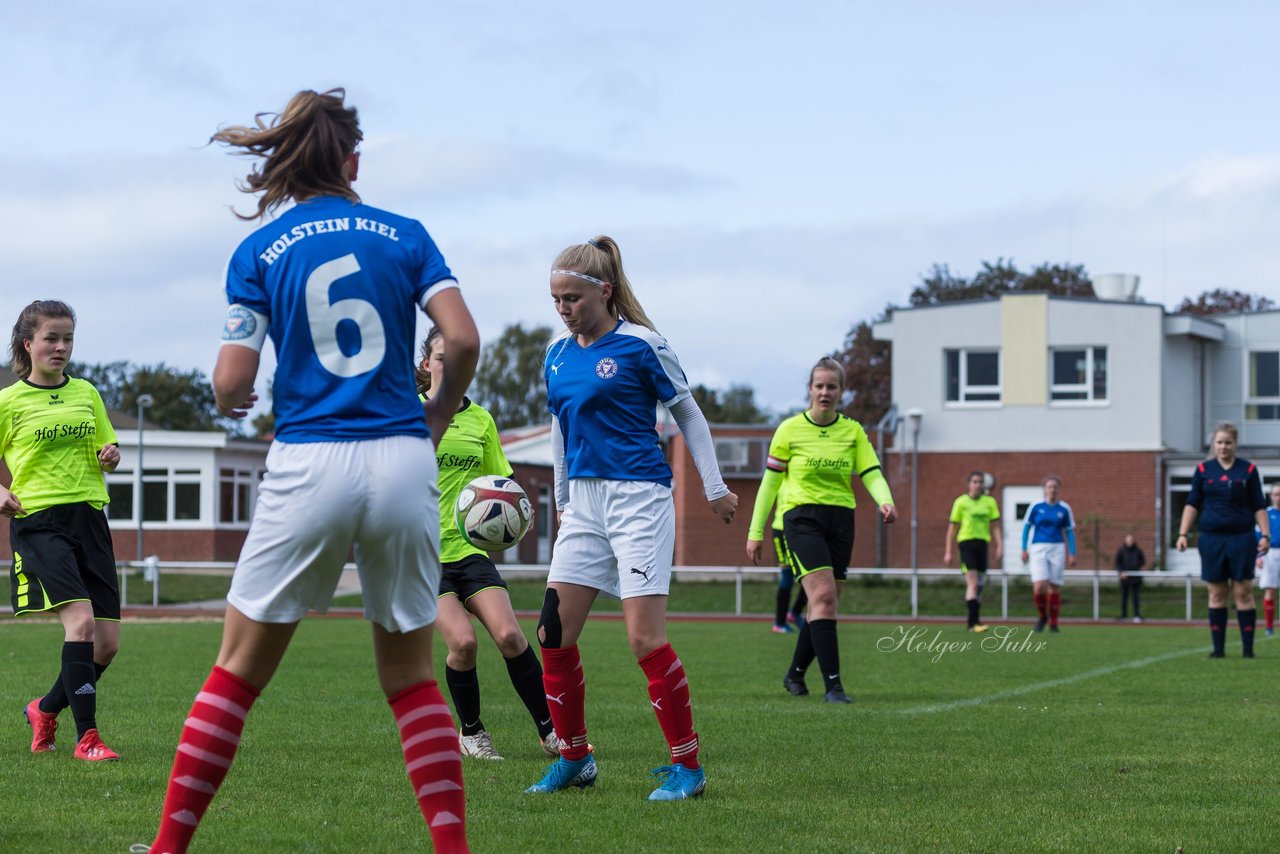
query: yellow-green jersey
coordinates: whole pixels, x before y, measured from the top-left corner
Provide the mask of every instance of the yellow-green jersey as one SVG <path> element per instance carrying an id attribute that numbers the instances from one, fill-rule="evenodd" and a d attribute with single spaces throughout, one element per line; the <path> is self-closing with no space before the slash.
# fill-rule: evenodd
<path id="1" fill-rule="evenodd" d="M 992 496 L 984 494 L 975 499 L 966 493 L 957 498 L 953 504 L 949 522 L 959 525 L 956 542 L 979 540 L 989 542 L 991 538 L 990 529 L 991 523 L 1000 519 L 999 507 Z"/>
<path id="2" fill-rule="evenodd" d="M 465 486 L 478 476 L 489 474 L 510 477 L 513 471 L 504 454 L 494 420 L 485 409 L 464 398 L 463 405 L 453 417 L 436 450 L 437 456 L 441 532 L 440 543 L 440 558 L 443 564 L 458 561 L 470 555 L 487 553 L 471 545 L 458 530 L 454 513 L 457 497 Z"/>
<path id="3" fill-rule="evenodd" d="M 54 506 L 81 503 L 100 509 L 109 502 L 103 474 L 97 455 L 104 445 L 117 443 L 117 439 L 98 391 L 90 382 L 67 376 L 58 387 L 41 387 L 24 380 L 0 390 L 0 453 L 13 477 L 10 489 L 22 504 L 26 516 Z"/>
<path id="4" fill-rule="evenodd" d="M 785 483 L 779 489 L 775 502 L 775 509 L 772 521 L 772 529 L 776 532 L 781 533 L 784 528 L 783 518 L 784 514 L 783 505 L 784 505 Z"/>
<path id="5" fill-rule="evenodd" d="M 765 475 L 758 493 L 748 537 L 753 540 L 762 540 L 765 520 L 770 507 L 778 496 L 776 513 L 780 515 L 795 507 L 806 505 L 817 505 L 856 508 L 856 503 L 851 480 L 856 474 L 878 504 L 893 504 L 892 495 L 881 471 L 879 460 L 863 428 L 856 420 L 841 414 L 831 424 L 819 425 L 810 419 L 807 412 L 802 412 L 783 421 L 776 430 L 770 445 Z"/>

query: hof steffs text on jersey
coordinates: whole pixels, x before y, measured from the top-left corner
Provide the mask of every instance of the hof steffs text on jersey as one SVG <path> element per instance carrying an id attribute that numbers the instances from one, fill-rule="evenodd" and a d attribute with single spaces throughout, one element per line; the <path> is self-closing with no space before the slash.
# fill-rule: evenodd
<path id="1" fill-rule="evenodd" d="M 359 217 L 343 217 L 312 221 L 299 224 L 280 236 L 258 257 L 270 266 L 293 244 L 313 235 L 352 230 L 351 223 L 354 218 L 355 231 L 368 231 L 385 237 L 399 243 L 395 228 L 371 219 Z"/>

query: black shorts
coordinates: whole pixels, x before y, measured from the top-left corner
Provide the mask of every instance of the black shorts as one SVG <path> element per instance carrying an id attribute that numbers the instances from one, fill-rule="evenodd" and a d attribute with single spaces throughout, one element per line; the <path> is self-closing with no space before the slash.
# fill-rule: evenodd
<path id="1" fill-rule="evenodd" d="M 1201 576 L 1203 581 L 1214 583 L 1251 580 L 1255 577 L 1255 568 L 1257 557 L 1257 538 L 1253 530 L 1236 534 L 1226 534 L 1201 532 L 1198 543 L 1202 569 Z"/>
<path id="2" fill-rule="evenodd" d="M 773 544 L 779 567 L 784 570 L 793 572 L 792 557 L 786 541 L 785 533 L 774 528 L 773 533 Z"/>
<path id="3" fill-rule="evenodd" d="M 14 554 L 11 572 L 11 603 L 15 615 L 48 611 L 72 602 L 89 601 L 96 619 L 119 620 L 121 607 L 112 540 L 105 513 L 84 502 L 51 507 L 10 521 L 10 544 Z"/>
<path id="4" fill-rule="evenodd" d="M 489 556 L 472 554 L 460 560 L 443 564 L 439 596 L 455 595 L 464 603 L 481 591 L 493 588 L 500 588 L 506 590 L 508 586 Z"/>
<path id="5" fill-rule="evenodd" d="M 791 557 L 791 568 L 796 578 L 800 579 L 813 572 L 830 569 L 838 582 L 845 580 L 854 540 L 854 514 L 851 508 L 823 505 L 802 505 L 789 510 L 784 517 L 784 533 Z"/>
<path id="6" fill-rule="evenodd" d="M 958 542 L 958 549 L 962 571 L 975 571 L 984 574 L 988 569 L 988 541 L 974 539 Z"/>

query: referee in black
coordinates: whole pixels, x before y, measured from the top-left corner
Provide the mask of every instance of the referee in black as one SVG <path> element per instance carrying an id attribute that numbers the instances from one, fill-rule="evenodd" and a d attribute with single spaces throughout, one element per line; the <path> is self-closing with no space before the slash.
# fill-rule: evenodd
<path id="1" fill-rule="evenodd" d="M 1224 658 L 1228 586 L 1234 595 L 1244 658 L 1253 658 L 1256 609 L 1252 589 L 1257 556 L 1270 550 L 1270 531 L 1259 471 L 1251 462 L 1236 457 L 1238 431 L 1234 424 L 1224 422 L 1215 428 L 1212 444 L 1215 457 L 1200 464 L 1193 473 L 1190 493 L 1181 518 L 1176 546 L 1179 551 L 1186 551 L 1191 526 L 1199 519 L 1200 534 L 1198 544 L 1202 577 L 1209 589 L 1209 621 L 1213 646 L 1212 658 Z M 1255 524 L 1261 536 L 1255 537 Z"/>

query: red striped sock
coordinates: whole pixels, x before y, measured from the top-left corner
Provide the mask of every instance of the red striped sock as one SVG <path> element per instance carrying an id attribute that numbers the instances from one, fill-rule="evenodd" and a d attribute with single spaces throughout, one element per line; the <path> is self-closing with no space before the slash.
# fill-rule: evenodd
<path id="1" fill-rule="evenodd" d="M 165 798 L 160 828 L 150 850 L 167 854 L 181 854 L 186 851 L 201 819 L 232 764 L 249 709 L 260 693 L 253 686 L 226 670 L 215 666 L 195 700 L 183 727 Z"/>
<path id="2" fill-rule="evenodd" d="M 585 681 L 577 645 L 561 648 L 542 648 L 543 682 L 549 709 L 557 735 L 566 746 L 560 752 L 564 758 L 576 761 L 585 758 L 589 752 L 585 715 Z"/>
<path id="3" fill-rule="evenodd" d="M 1265 625 L 1266 629 L 1270 630 L 1274 629 L 1275 615 L 1275 601 L 1272 599 L 1265 599 L 1264 603 Z"/>
<path id="4" fill-rule="evenodd" d="M 1048 619 L 1047 608 L 1047 594 L 1039 593 L 1033 593 L 1033 599 L 1039 616 L 1043 619 Z"/>
<path id="5" fill-rule="evenodd" d="M 1051 626 L 1057 626 L 1061 603 L 1061 596 L 1060 592 L 1055 590 L 1048 594 L 1049 601 L 1048 605 L 1050 622 Z"/>
<path id="6" fill-rule="evenodd" d="M 435 852 L 469 852 L 465 824 L 465 798 L 458 735 L 448 708 L 436 682 L 432 680 L 411 686 L 388 698 L 400 736 L 407 770 L 415 795 L 428 826 Z"/>
<path id="7" fill-rule="evenodd" d="M 680 763 L 691 769 L 698 769 L 698 737 L 693 728 L 693 719 L 688 681 L 681 661 L 668 642 L 638 661 L 648 678 L 648 689 L 654 711 L 670 749 L 673 763 Z"/>

